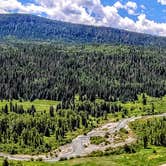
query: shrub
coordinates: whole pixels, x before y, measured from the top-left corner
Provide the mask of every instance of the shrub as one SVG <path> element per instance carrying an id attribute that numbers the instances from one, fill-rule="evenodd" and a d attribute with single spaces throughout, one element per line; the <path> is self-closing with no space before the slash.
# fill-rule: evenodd
<path id="1" fill-rule="evenodd" d="M 67 157 L 61 157 L 59 161 L 63 161 L 67 160 Z"/>

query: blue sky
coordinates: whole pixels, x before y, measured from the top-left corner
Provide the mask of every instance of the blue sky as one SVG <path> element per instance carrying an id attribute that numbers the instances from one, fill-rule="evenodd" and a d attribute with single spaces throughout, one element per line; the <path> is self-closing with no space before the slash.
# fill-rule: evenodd
<path id="1" fill-rule="evenodd" d="M 46 17 L 51 19 L 65 21 L 74 23 L 78 23 L 91 25 L 112 27 L 134 31 L 143 33 L 147 33 L 155 35 L 166 36 L 166 0 L 106 0 L 0 0 L 0 13 L 24 13 L 33 14 Z"/>
<path id="2" fill-rule="evenodd" d="M 166 22 L 166 5 L 161 5 L 161 4 L 156 1 L 158 0 L 133 0 L 133 2 L 137 3 L 138 6 L 144 5 L 146 9 L 142 10 L 142 12 L 144 12 L 147 16 L 147 18 L 153 20 L 157 22 Z M 108 4 L 112 4 L 116 2 L 116 0 L 102 0 L 103 4 L 107 5 Z M 122 16 L 126 16 L 124 15 L 128 14 L 124 11 L 121 12 Z M 124 4 L 125 3 L 129 2 L 127 0 L 123 0 Z M 141 12 L 141 8 L 138 8 L 138 12 Z M 132 16 L 128 15 L 128 16 L 132 18 Z"/>

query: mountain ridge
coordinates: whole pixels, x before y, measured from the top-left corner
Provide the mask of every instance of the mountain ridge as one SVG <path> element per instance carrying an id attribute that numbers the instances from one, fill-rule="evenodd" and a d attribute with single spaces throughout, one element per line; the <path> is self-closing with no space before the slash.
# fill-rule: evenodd
<path id="1" fill-rule="evenodd" d="M 77 24 L 53 20 L 33 15 L 25 14 L 0 14 L 0 39 L 5 38 L 11 36 L 21 39 L 28 40 L 26 39 L 35 40 L 40 40 L 61 41 L 65 42 L 84 43 L 95 43 L 118 44 L 137 45 L 141 45 L 145 46 L 149 45 L 156 46 L 166 46 L 166 37 L 155 36 L 147 34 L 132 32 L 126 30 L 118 29 L 110 27 L 100 27 L 87 25 Z"/>

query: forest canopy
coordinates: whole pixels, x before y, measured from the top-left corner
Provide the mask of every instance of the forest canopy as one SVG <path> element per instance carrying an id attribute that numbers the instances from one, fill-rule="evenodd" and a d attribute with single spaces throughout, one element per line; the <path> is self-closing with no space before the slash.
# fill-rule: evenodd
<path id="1" fill-rule="evenodd" d="M 96 98 L 101 98 L 110 101 L 122 100 L 125 101 L 137 99 L 137 95 L 141 93 L 146 93 L 151 96 L 160 97 L 166 95 L 166 49 L 150 47 L 123 46 L 99 45 L 72 45 L 41 43 L 17 43 L 15 44 L 0 44 L 0 70 L 1 74 L 0 81 L 0 94 L 1 99 L 22 99 L 26 100 L 45 99 L 63 101 L 72 101 L 75 95 L 79 95 L 81 99 L 89 99 L 92 101 Z"/>

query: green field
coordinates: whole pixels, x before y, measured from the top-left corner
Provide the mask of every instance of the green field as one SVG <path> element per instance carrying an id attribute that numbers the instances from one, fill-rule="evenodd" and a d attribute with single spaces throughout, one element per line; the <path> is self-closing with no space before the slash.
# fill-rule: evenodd
<path id="1" fill-rule="evenodd" d="M 142 102 L 142 95 L 138 95 L 138 100 L 134 101 L 132 101 L 124 103 L 120 102 L 121 101 L 116 102 L 112 102 L 113 105 L 115 103 L 121 105 L 123 108 L 127 110 L 127 114 L 125 116 L 124 111 L 113 114 L 109 114 L 108 116 L 108 120 L 111 120 L 109 119 L 116 121 L 121 119 L 122 117 L 122 115 L 124 115 L 123 117 L 141 116 L 144 116 L 149 114 L 158 114 L 165 113 L 166 111 L 166 96 L 159 98 L 151 97 L 147 95 L 144 96 L 146 96 L 146 100 L 147 102 L 145 106 Z M 154 112 L 152 113 L 152 104 L 154 107 Z M 99 99 L 98 102 L 100 101 L 101 102 Z"/>
<path id="2" fill-rule="evenodd" d="M 26 109 L 31 108 L 32 105 L 34 105 L 37 111 L 48 111 L 51 105 L 52 106 L 56 107 L 60 102 L 60 101 L 45 100 L 41 100 L 37 99 L 33 101 L 26 101 L 12 100 L 12 103 L 15 105 L 17 102 L 17 105 L 22 105 L 25 110 L 28 110 Z M 1 100 L 0 103 L 0 109 L 1 111 L 2 107 L 5 107 L 6 103 L 9 107 L 10 101 L 11 100 Z"/>
<path id="3" fill-rule="evenodd" d="M 154 104 L 155 112 L 156 113 L 162 113 L 166 112 L 166 96 L 159 98 L 151 97 L 146 95 L 147 103 L 148 104 L 144 105 L 142 103 L 142 95 L 138 95 L 138 100 L 136 101 L 123 103 L 119 101 L 120 102 L 111 102 L 111 104 L 116 104 L 114 103 L 121 105 L 122 107 L 127 109 L 128 116 L 135 116 L 142 115 L 146 115 L 148 110 L 150 110 L 152 106 L 152 102 Z M 48 111 L 50 108 L 50 106 L 54 106 L 56 109 L 56 106 L 60 103 L 61 103 L 60 101 L 46 100 L 41 100 L 37 99 L 33 101 L 27 101 L 13 100 L 11 101 L 13 104 L 14 106 L 17 102 L 17 105 L 22 105 L 25 110 L 27 110 L 29 107 L 30 109 L 32 105 L 34 105 L 37 111 Z M 10 101 L 10 100 L 1 100 L 0 103 L 0 110 L 7 104 L 9 107 Z M 95 102 L 98 103 L 104 102 L 104 100 L 98 99 L 97 98 Z M 75 99 L 77 100 L 75 100 L 79 105 L 79 96 L 76 96 Z M 112 114 L 109 114 L 108 118 L 109 120 L 113 118 Z M 119 118 L 120 118 L 122 114 L 120 113 L 119 113 L 114 116 L 119 116 Z"/>
<path id="4" fill-rule="evenodd" d="M 164 147 L 157 147 L 153 146 L 148 149 L 142 149 L 142 150 L 138 152 L 133 154 L 129 154 L 113 155 L 101 157 L 96 157 L 78 158 L 66 161 L 62 161 L 54 163 L 34 162 L 22 162 L 14 161 L 10 161 L 8 162 L 13 163 L 13 166 L 137 166 L 158 166 L 162 164 L 166 163 L 166 148 Z M 3 160 L 0 160 L 0 164 L 2 165 Z"/>

